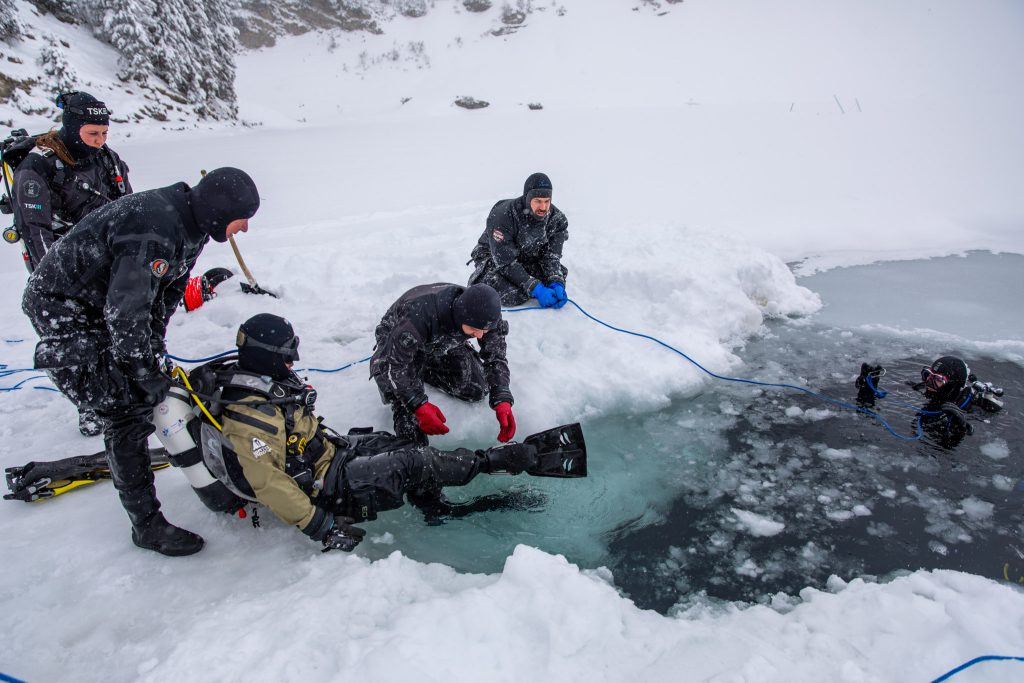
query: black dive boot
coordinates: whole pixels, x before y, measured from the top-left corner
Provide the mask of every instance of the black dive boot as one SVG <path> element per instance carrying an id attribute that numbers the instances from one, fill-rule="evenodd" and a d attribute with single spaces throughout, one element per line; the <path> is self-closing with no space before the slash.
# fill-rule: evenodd
<path id="1" fill-rule="evenodd" d="M 501 473 L 518 474 L 535 467 L 538 460 L 538 450 L 534 445 L 513 443 L 488 449 L 482 452 L 485 462 L 482 470 L 489 474 Z"/>
<path id="2" fill-rule="evenodd" d="M 147 445 L 147 439 L 153 428 L 151 424 L 138 421 L 136 416 L 115 416 L 105 434 L 106 452 L 112 478 L 124 508 L 132 523 L 132 538 L 135 545 L 170 556 L 181 556 L 193 554 L 202 549 L 204 542 L 200 536 L 170 524 L 159 510 L 160 504 L 156 494 Z"/>
<path id="3" fill-rule="evenodd" d="M 133 523 L 132 540 L 138 547 L 155 551 L 168 556 L 187 556 L 198 552 L 204 547 L 204 539 L 198 535 L 171 524 L 166 520 L 161 512 L 157 511 L 150 517 L 141 523 Z"/>

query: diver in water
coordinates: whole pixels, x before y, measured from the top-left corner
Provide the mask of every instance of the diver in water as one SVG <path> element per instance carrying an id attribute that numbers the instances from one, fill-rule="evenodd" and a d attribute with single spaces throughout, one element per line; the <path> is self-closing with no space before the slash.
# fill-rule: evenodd
<path id="1" fill-rule="evenodd" d="M 921 426 L 923 430 L 935 436 L 943 447 L 952 448 L 959 444 L 965 436 L 973 433 L 973 426 L 966 417 L 976 406 L 991 414 L 1003 409 L 1003 389 L 995 386 L 990 382 L 982 382 L 972 373 L 964 360 L 954 356 L 943 356 L 921 369 L 921 382 L 910 384 L 914 390 L 923 394 L 926 400 L 920 412 Z M 875 404 L 875 399 L 885 397 L 886 393 L 879 388 L 880 381 L 886 371 L 882 366 L 862 363 L 860 373 L 855 382 L 858 392 L 857 400 L 862 407 L 872 408 Z"/>

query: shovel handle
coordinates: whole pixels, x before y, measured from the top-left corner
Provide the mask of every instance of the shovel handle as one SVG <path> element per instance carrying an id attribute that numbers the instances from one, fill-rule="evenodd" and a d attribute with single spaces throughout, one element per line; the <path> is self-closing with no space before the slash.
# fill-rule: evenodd
<path id="1" fill-rule="evenodd" d="M 242 270 L 244 275 L 251 286 L 256 287 L 258 286 L 251 272 L 248 268 L 235 241 L 233 236 L 229 236 L 228 239 L 235 256 Z"/>

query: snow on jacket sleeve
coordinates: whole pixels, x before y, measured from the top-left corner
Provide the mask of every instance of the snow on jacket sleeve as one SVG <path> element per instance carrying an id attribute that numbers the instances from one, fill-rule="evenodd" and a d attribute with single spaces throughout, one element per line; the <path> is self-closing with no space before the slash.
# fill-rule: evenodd
<path id="1" fill-rule="evenodd" d="M 568 221 L 564 214 L 556 208 L 552 207 L 547 233 L 547 245 L 540 257 L 541 269 L 547 285 L 557 282 L 564 284 L 565 279 L 561 269 L 562 248 L 564 243 L 568 238 Z"/>
<path id="2" fill-rule="evenodd" d="M 427 401 L 424 385 L 415 363 L 417 354 L 425 352 L 425 344 L 422 334 L 411 321 L 405 320 L 398 323 L 380 343 L 380 347 L 373 357 L 371 372 L 383 392 L 396 396 L 409 410 L 414 410 Z"/>
<path id="3" fill-rule="evenodd" d="M 502 402 L 514 403 L 510 388 L 510 372 L 506 357 L 507 348 L 506 339 L 509 329 L 508 322 L 503 320 L 496 329 L 486 333 L 480 341 L 480 356 L 490 388 L 490 396 L 489 403 L 492 408 Z"/>
<path id="4" fill-rule="evenodd" d="M 173 241 L 154 230 L 147 230 L 141 225 L 137 229 L 113 234 L 109 245 L 112 258 L 110 275 L 104 311 L 104 318 L 111 338 L 113 355 L 119 362 L 129 366 L 152 366 L 153 352 L 150 345 L 153 328 L 154 305 L 158 295 L 162 278 L 169 277 L 178 264 L 173 264 L 174 246 Z"/>
<path id="5" fill-rule="evenodd" d="M 187 258 L 182 274 L 176 277 L 165 289 L 155 302 L 152 314 L 152 327 L 151 334 L 160 338 L 161 340 L 165 338 L 168 324 L 170 319 L 183 300 L 186 288 L 196 262 L 201 252 L 201 247 L 195 254 Z"/>
<path id="6" fill-rule="evenodd" d="M 487 233 L 491 256 L 498 273 L 529 295 L 538 280 L 530 275 L 519 261 L 518 229 L 513 216 L 514 202 L 499 202 L 492 210 L 487 219 Z"/>

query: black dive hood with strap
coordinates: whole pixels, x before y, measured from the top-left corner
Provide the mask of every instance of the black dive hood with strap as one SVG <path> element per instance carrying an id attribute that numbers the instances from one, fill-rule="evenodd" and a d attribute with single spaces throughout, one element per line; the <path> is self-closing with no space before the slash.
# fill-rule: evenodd
<path id="1" fill-rule="evenodd" d="M 229 224 L 236 220 L 252 218 L 260 207 L 260 198 L 255 183 L 249 175 L 240 169 L 229 167 L 222 167 L 207 173 L 197 185 L 191 189 L 189 197 L 194 219 L 199 227 L 215 241 L 223 243 L 228 239 L 226 232 Z"/>

